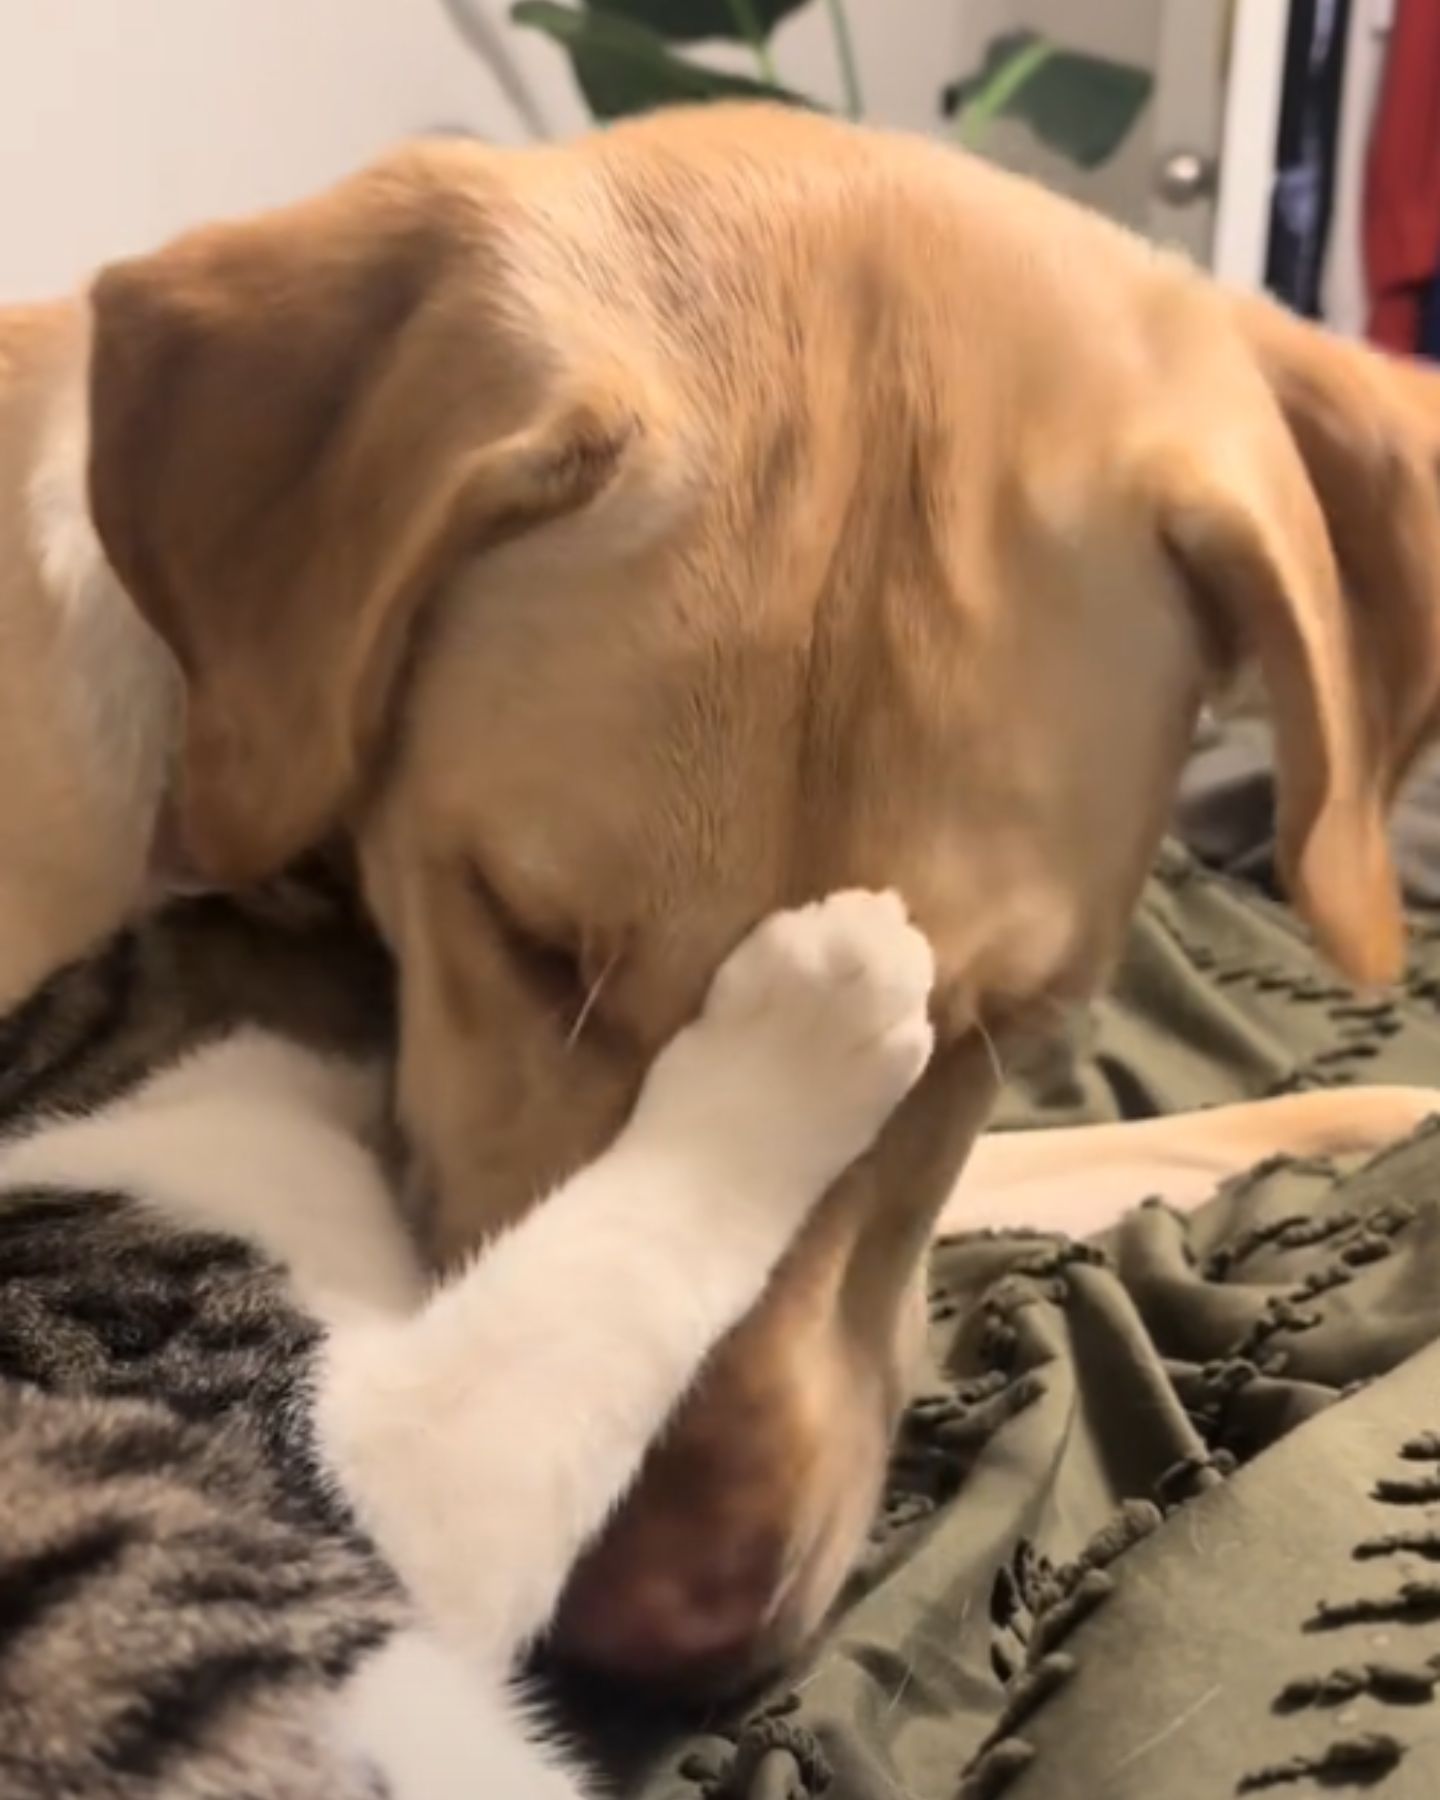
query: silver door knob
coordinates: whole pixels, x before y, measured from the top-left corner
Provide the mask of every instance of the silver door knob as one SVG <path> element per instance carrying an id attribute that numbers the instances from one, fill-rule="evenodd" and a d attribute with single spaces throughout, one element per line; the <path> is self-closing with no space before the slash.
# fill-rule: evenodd
<path id="1" fill-rule="evenodd" d="M 1179 149 L 1169 153 L 1161 159 L 1156 174 L 1156 190 L 1159 197 L 1168 204 L 1179 207 L 1193 204 L 1212 195 L 1215 188 L 1216 167 L 1213 159 L 1193 150 Z"/>

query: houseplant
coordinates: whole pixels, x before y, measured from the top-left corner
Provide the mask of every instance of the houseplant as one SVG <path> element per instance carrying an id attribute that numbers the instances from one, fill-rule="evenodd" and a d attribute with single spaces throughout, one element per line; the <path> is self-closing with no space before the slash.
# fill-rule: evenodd
<path id="1" fill-rule="evenodd" d="M 863 73 L 858 64 L 844 0 L 517 0 L 510 13 L 516 25 L 546 34 L 568 57 L 579 88 L 593 117 L 602 122 L 675 102 L 744 97 L 823 107 L 827 101 L 787 84 L 771 41 L 782 22 L 809 7 L 823 6 L 829 16 L 841 77 L 840 110 L 857 119 L 864 113 Z M 1079 51 L 1021 28 L 992 38 L 979 65 L 943 86 L 936 105 L 959 141 L 982 151 L 990 129 L 1000 118 L 1020 120 L 1045 144 L 1084 169 L 1099 167 L 1124 141 L 1149 97 L 1152 79 L 1144 68 Z M 753 69 L 745 73 L 715 66 L 700 46 L 719 40 L 748 46 Z"/>

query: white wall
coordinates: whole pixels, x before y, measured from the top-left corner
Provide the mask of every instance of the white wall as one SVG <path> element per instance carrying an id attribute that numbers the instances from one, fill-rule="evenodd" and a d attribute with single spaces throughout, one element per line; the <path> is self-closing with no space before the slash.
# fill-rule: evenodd
<path id="1" fill-rule="evenodd" d="M 98 260 L 142 248 L 197 219 L 273 203 L 322 184 L 402 135 L 461 125 L 500 141 L 519 141 L 525 133 L 483 64 L 458 41 L 439 0 L 0 0 L 0 298 L 36 297 L 77 283 Z M 849 0 L 871 117 L 926 129 L 935 125 L 937 92 L 954 71 L 960 0 Z M 543 40 L 508 28 L 505 34 L 552 132 L 567 134 L 585 122 L 562 54 Z M 783 75 L 794 84 L 834 98 L 838 85 L 825 10 L 817 1 L 783 29 L 776 46 Z M 507 0 L 471 0 L 501 22 Z"/>

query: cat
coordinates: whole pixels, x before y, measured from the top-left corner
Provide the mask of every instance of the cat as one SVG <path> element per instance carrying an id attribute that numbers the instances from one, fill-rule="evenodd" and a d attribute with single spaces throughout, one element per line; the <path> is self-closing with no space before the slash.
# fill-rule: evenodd
<path id="1" fill-rule="evenodd" d="M 547 1624 L 575 1559 L 603 1524 L 716 1340 L 751 1307 L 814 1203 L 867 1147 L 928 1060 L 932 956 L 895 897 L 847 892 L 765 921 L 724 962 L 700 1014 L 659 1056 L 617 1141 L 445 1283 L 431 1289 L 393 1204 L 385 1151 L 388 972 L 363 932 L 333 918 L 277 921 L 211 898 L 178 905 L 56 977 L 0 1026 L 0 1794 L 7 1800 L 373 1800 L 570 1800 L 590 1790 L 587 1775 L 527 1700 L 516 1670 Z"/>

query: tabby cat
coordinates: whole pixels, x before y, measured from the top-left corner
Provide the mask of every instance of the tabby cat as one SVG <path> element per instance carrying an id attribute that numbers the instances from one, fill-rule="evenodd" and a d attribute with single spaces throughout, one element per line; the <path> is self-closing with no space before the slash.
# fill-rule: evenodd
<path id="1" fill-rule="evenodd" d="M 894 898 L 850 893 L 767 921 L 730 957 L 698 1018 L 660 1055 L 616 1144 L 446 1285 L 430 1293 L 392 1202 L 383 1152 L 389 972 L 361 929 L 326 906 L 316 919 L 277 918 L 213 898 L 179 904 L 55 979 L 0 1026 L 0 1794 L 7 1800 L 322 1800 L 387 1794 L 397 1800 L 559 1800 L 586 1787 L 513 1688 L 518 1658 L 547 1622 L 574 1559 L 617 1501 L 710 1346 L 752 1303 L 814 1201 L 869 1143 L 927 1058 L 930 954 Z"/>

